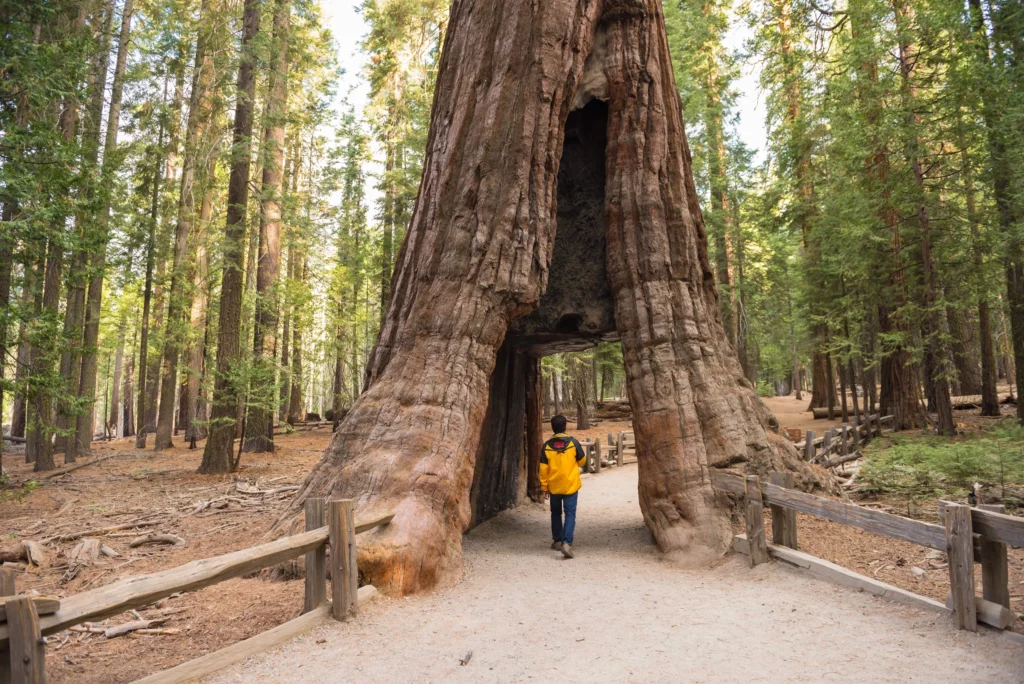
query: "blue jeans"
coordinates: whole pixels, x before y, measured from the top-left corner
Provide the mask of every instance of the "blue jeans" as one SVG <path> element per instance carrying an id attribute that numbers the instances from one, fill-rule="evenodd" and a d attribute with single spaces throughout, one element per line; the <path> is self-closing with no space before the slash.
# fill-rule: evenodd
<path id="1" fill-rule="evenodd" d="M 552 536 L 555 542 L 563 542 L 571 546 L 573 543 L 577 504 L 578 492 L 571 495 L 562 495 L 550 494 Z M 564 508 L 564 525 L 562 518 Z"/>

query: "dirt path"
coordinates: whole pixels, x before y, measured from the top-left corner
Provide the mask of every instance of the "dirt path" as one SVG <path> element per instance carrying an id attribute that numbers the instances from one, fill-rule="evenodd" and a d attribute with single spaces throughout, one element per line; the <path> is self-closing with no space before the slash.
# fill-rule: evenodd
<path id="1" fill-rule="evenodd" d="M 535 504 L 506 513 L 472 531 L 464 541 L 466 574 L 459 586 L 422 597 L 376 601 L 349 624 L 328 623 L 301 638 L 216 676 L 214 682 L 259 681 L 263 682 L 518 681 L 536 680 L 661 682 L 666 681 L 1024 681 L 1024 647 L 990 633 L 971 634 L 954 631 L 950 620 L 811 579 L 777 563 L 749 569 L 742 558 L 731 558 L 713 570 L 682 570 L 662 558 L 653 547 L 638 508 L 635 465 L 586 477 L 580 497 L 576 560 L 565 561 L 549 549 L 548 512 Z M 465 667 L 458 662 L 472 650 L 472 658 Z"/>

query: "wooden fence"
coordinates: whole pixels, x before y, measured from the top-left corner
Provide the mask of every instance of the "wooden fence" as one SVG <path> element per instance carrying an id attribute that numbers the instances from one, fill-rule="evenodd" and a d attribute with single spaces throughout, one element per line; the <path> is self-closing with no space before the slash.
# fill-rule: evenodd
<path id="1" fill-rule="evenodd" d="M 605 451 L 599 438 L 581 440 L 581 444 L 588 456 L 585 471 L 592 473 L 600 473 L 605 467 L 616 466 L 621 466 L 627 463 L 635 462 L 635 438 L 632 430 L 618 432 L 617 438 L 611 432 L 607 434 L 608 442 Z M 628 456 L 632 456 L 631 460 L 626 460 Z"/>
<path id="2" fill-rule="evenodd" d="M 751 567 L 764 562 L 772 556 L 795 563 L 820 575 L 881 595 L 928 608 L 951 611 L 959 628 L 977 632 L 978 620 L 1004 630 L 1015 618 L 1009 607 L 1007 546 L 1024 547 L 1024 518 L 1006 515 L 1000 511 L 948 502 L 940 502 L 941 525 L 915 520 L 852 504 L 816 496 L 794 490 L 792 473 L 772 473 L 768 484 L 756 477 L 715 473 L 713 483 L 715 487 L 741 497 L 744 503 L 746 534 L 737 536 L 736 548 L 749 554 Z M 811 556 L 797 552 L 796 511 L 859 528 L 867 532 L 943 551 L 947 554 L 951 591 L 945 605 L 862 576 Z M 977 561 L 982 567 L 983 597 L 975 597 L 974 565 Z M 770 509 L 773 543 L 766 541 L 763 511 L 765 503 Z"/>
<path id="3" fill-rule="evenodd" d="M 804 454 L 804 459 L 809 462 L 821 462 L 828 467 L 841 464 L 847 460 L 854 460 L 860 455 L 856 452 L 862 444 L 866 444 L 874 437 L 882 435 L 886 425 L 893 426 L 894 415 L 885 416 L 875 414 L 865 416 L 863 423 L 855 419 L 851 423 L 833 427 L 826 431 L 822 437 L 816 437 L 815 430 L 808 430 L 804 441 L 795 444 L 796 448 Z"/>
<path id="4" fill-rule="evenodd" d="M 257 546 L 215 557 L 193 561 L 178 567 L 150 574 L 126 578 L 62 600 L 45 602 L 38 597 L 16 595 L 13 570 L 0 570 L 0 596 L 5 596 L 6 624 L 0 622 L 0 683 L 33 684 L 46 681 L 43 637 L 92 620 L 102 619 L 149 605 L 178 592 L 193 591 L 278 564 L 305 555 L 305 587 L 303 613 L 331 614 L 336 620 L 346 620 L 357 612 L 358 573 L 356 563 L 356 535 L 392 521 L 393 514 L 356 524 L 353 500 L 308 499 L 305 503 L 305 532 Z M 327 546 L 330 550 L 332 600 L 327 600 Z M 146 681 L 183 681 L 180 677 L 155 675 Z M 200 660 L 230 664 L 215 653 Z M 270 631 L 285 634 L 288 624 Z M 206 673 L 191 668 L 191 677 Z"/>

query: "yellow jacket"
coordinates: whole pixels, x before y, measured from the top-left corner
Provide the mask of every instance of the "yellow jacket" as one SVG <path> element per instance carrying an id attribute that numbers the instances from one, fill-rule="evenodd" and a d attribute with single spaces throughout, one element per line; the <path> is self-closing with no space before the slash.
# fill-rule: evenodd
<path id="1" fill-rule="evenodd" d="M 562 434 L 556 434 L 544 444 L 540 459 L 539 476 L 543 491 L 558 495 L 571 495 L 577 492 L 581 487 L 579 468 L 586 463 L 586 453 L 580 444 L 575 438 Z"/>

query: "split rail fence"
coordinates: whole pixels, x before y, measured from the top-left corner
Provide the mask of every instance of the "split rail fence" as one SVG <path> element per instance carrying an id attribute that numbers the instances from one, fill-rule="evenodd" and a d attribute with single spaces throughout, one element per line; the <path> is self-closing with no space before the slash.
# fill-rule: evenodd
<path id="1" fill-rule="evenodd" d="M 620 466 L 629 463 L 636 462 L 636 448 L 634 432 L 630 430 L 620 431 L 616 437 L 610 431 L 607 436 L 608 443 L 606 447 L 602 447 L 601 438 L 581 440 L 581 444 L 588 456 L 585 468 L 585 472 L 600 473 L 605 467 Z"/>
<path id="2" fill-rule="evenodd" d="M 830 428 L 819 438 L 814 430 L 808 430 L 804 441 L 795 444 L 796 448 L 804 454 L 804 460 L 811 462 L 820 462 L 828 468 L 859 457 L 858 449 L 862 444 L 866 444 L 874 437 L 882 435 L 886 425 L 892 426 L 894 416 L 888 415 L 873 414 L 865 416 L 863 422 L 855 418 L 852 423 Z"/>
<path id="3" fill-rule="evenodd" d="M 6 624 L 0 619 L 0 684 L 36 684 L 46 681 L 44 636 L 90 621 L 102 619 L 146 606 L 179 592 L 193 591 L 285 562 L 305 555 L 305 589 L 302 616 L 251 639 L 142 680 L 147 683 L 180 681 L 203 675 L 237 661 L 227 652 L 241 653 L 249 643 L 249 653 L 313 626 L 316 620 L 329 614 L 339 621 L 356 615 L 359 592 L 356 556 L 356 535 L 392 521 L 393 514 L 362 522 L 355 522 L 353 500 L 330 500 L 316 498 L 305 501 L 305 532 L 253 547 L 215 557 L 193 561 L 178 567 L 150 574 L 126 578 L 102 587 L 59 600 L 16 594 L 13 570 L 0 568 L 0 604 L 6 611 Z M 327 595 L 327 548 L 330 547 L 331 597 Z"/>
<path id="4" fill-rule="evenodd" d="M 942 612 L 952 612 L 959 629 L 977 631 L 978 621 L 1002 629 L 1007 628 L 1016 618 L 1010 610 L 1007 556 L 1007 546 L 1024 547 L 1024 518 L 1007 515 L 998 507 L 970 507 L 960 503 L 940 502 L 939 510 L 943 525 L 928 523 L 852 504 L 816 496 L 793 489 L 793 473 L 772 473 L 767 484 L 752 474 L 744 477 L 716 472 L 713 481 L 714 487 L 739 496 L 744 503 L 746 534 L 734 538 L 734 549 L 749 555 L 751 568 L 773 557 L 787 561 L 825 578 L 895 600 Z M 797 511 L 855 527 L 870 533 L 935 549 L 947 554 L 951 590 L 945 605 L 864 576 L 797 550 Z M 766 541 L 763 506 L 769 505 L 773 544 Z M 982 564 L 982 598 L 975 595 L 975 562 Z"/>

